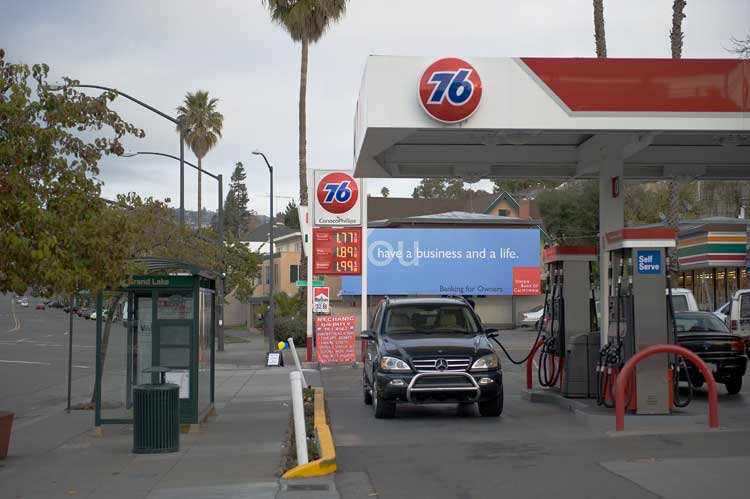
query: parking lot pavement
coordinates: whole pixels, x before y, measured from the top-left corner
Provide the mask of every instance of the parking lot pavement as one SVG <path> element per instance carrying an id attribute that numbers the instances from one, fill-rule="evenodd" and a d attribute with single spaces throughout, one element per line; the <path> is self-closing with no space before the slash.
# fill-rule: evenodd
<path id="1" fill-rule="evenodd" d="M 394 420 L 375 420 L 371 407 L 362 403 L 361 370 L 348 367 L 324 368 L 321 372 L 337 451 L 339 469 L 335 483 L 342 497 L 364 497 L 372 493 L 382 498 L 419 497 L 444 498 L 483 498 L 499 494 L 512 498 L 537 497 L 552 493 L 559 497 L 645 498 L 650 497 L 707 497 L 692 492 L 705 491 L 704 483 L 721 484 L 721 497 L 744 497 L 747 489 L 737 477 L 726 478 L 738 468 L 750 466 L 750 422 L 740 418 L 749 397 L 747 391 L 737 397 L 722 396 L 720 410 L 732 423 L 727 430 L 708 431 L 700 394 L 690 414 L 659 417 L 665 423 L 695 416 L 702 424 L 665 435 L 633 432 L 623 436 L 612 437 L 615 416 L 611 413 L 586 417 L 554 405 L 533 403 L 524 399 L 525 379 L 524 368 L 504 361 L 505 409 L 501 418 L 482 418 L 473 410 L 459 413 L 455 405 L 400 405 Z M 530 329 L 502 332 L 500 337 L 513 356 L 521 359 L 536 335 Z M 629 417 L 625 425 L 636 425 L 635 417 Z M 677 482 L 681 485 L 670 488 L 663 485 Z"/>

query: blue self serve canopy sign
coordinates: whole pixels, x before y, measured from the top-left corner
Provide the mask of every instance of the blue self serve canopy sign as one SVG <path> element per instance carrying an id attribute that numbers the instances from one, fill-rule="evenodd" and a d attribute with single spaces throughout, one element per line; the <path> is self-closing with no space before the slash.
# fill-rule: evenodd
<path id="1" fill-rule="evenodd" d="M 637 250 L 637 272 L 640 274 L 661 274 L 661 250 Z"/>
<path id="2" fill-rule="evenodd" d="M 509 295 L 513 294 L 513 268 L 540 267 L 540 231 L 536 229 L 396 229 L 377 228 L 368 230 L 368 294 L 375 295 Z M 361 276 L 343 276 L 342 281 L 342 295 L 361 295 Z"/>

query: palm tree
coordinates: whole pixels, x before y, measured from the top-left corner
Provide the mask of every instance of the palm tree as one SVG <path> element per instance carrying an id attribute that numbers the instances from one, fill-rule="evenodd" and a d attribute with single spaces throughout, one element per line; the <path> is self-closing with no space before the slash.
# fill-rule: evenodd
<path id="1" fill-rule="evenodd" d="M 595 37 L 596 49 L 596 54 L 598 58 L 606 58 L 607 56 L 606 42 L 604 20 L 604 11 L 603 0 L 593 0 Z"/>
<path id="2" fill-rule="evenodd" d="M 301 42 L 301 60 L 299 106 L 299 173 L 300 205 L 308 205 L 308 194 L 306 174 L 306 89 L 307 83 L 308 49 L 309 44 L 317 42 L 323 35 L 332 22 L 337 22 L 345 13 L 347 0 L 262 0 L 269 10 L 272 20 L 286 29 L 294 42 Z"/>
<path id="3" fill-rule="evenodd" d="M 221 135 L 224 116 L 216 110 L 218 99 L 214 98 L 209 99 L 207 91 L 198 90 L 194 93 L 187 92 L 183 104 L 177 108 L 178 114 L 177 118 L 183 126 L 185 142 L 195 155 L 198 161 L 198 167 L 202 169 L 202 159 L 217 143 Z M 202 218 L 202 186 L 201 171 L 198 170 L 198 211 L 197 226 L 201 228 Z"/>
<path id="4" fill-rule="evenodd" d="M 685 0 L 674 0 L 673 5 L 672 28 L 670 31 L 670 40 L 671 54 L 673 59 L 681 59 L 684 35 L 682 28 L 682 22 L 685 17 L 684 10 L 687 3 Z M 668 183 L 669 203 L 667 222 L 671 229 L 678 230 L 680 214 L 679 209 L 678 185 L 676 178 L 671 178 Z M 676 251 L 670 251 L 670 270 L 672 277 L 672 282 L 671 286 L 674 287 L 679 269 L 679 263 Z"/>

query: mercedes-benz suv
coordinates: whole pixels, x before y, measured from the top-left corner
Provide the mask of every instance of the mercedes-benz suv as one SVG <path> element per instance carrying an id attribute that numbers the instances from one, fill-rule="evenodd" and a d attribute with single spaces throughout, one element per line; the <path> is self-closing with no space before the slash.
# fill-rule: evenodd
<path id="1" fill-rule="evenodd" d="M 423 299 L 386 299 L 380 303 L 367 330 L 362 332 L 362 336 L 367 342 L 364 359 L 363 387 L 365 404 L 374 405 L 375 418 L 393 418 L 398 402 L 477 404 L 481 416 L 500 416 L 503 408 L 502 372 L 498 357 L 489 339 L 498 334 L 496 329 L 485 329 L 469 302 L 461 298 L 427 298 Z"/>

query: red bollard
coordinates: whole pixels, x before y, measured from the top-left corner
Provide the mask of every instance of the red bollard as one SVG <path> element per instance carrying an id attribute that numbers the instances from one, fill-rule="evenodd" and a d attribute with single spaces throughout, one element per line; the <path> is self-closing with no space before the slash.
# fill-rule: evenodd
<path id="1" fill-rule="evenodd" d="M 660 353 L 674 353 L 688 360 L 700 370 L 708 386 L 709 398 L 709 428 L 718 428 L 718 398 L 716 384 L 712 374 L 703 361 L 693 352 L 683 347 L 676 345 L 665 344 L 650 346 L 636 353 L 624 366 L 617 379 L 615 390 L 616 431 L 624 431 L 625 391 L 626 385 L 635 367 L 641 360 Z"/>

